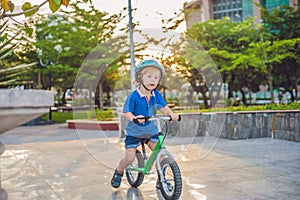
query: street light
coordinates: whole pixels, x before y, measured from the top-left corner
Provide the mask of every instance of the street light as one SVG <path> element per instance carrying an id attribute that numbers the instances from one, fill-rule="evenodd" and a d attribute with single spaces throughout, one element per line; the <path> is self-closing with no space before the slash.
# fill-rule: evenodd
<path id="1" fill-rule="evenodd" d="M 131 61 L 130 74 L 131 86 L 131 90 L 134 90 L 135 88 L 134 79 L 135 81 L 135 67 L 134 56 L 134 52 L 133 35 L 133 30 L 132 19 L 132 15 L 131 0 L 128 0 L 128 4 L 129 18 L 129 27 L 130 43 L 130 55 Z"/>
<path id="2" fill-rule="evenodd" d="M 41 69 L 42 67 L 46 68 L 48 66 L 52 64 L 51 61 L 50 62 L 47 58 L 46 62 L 43 61 L 41 57 L 42 57 L 43 53 L 42 54 L 42 49 L 39 49 L 38 52 L 39 58 L 40 70 L 38 80 L 39 78 L 38 83 L 38 87 L 41 87 L 42 86 L 41 81 L 41 77 L 40 72 L 41 74 Z M 49 71 L 48 76 L 49 86 L 49 90 L 51 90 L 52 83 L 51 82 L 51 71 Z"/>
<path id="3" fill-rule="evenodd" d="M 45 63 L 42 58 L 43 52 L 43 50 L 42 49 L 38 49 L 38 54 L 40 67 L 43 67 L 45 68 L 49 66 L 49 65 L 53 65 L 54 63 L 48 59 L 47 59 Z M 51 82 L 52 77 L 51 74 L 51 70 L 49 70 L 48 76 L 49 86 L 49 90 L 51 90 L 52 84 L 52 80 Z M 59 44 L 54 46 L 54 50 L 58 52 L 59 53 L 63 52 L 62 51 L 62 46 Z M 38 87 L 40 90 L 42 86 L 41 81 L 41 75 L 39 71 L 38 78 Z M 47 41 L 48 40 L 52 38 L 52 36 L 50 34 L 45 37 Z M 41 68 L 40 69 L 41 72 Z"/>

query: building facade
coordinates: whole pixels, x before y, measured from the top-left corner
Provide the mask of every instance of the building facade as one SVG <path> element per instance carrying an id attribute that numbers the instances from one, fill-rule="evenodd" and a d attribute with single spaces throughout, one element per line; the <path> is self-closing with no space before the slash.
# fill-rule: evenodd
<path id="1" fill-rule="evenodd" d="M 201 22 L 207 21 L 211 19 L 220 19 L 227 16 L 232 20 L 237 22 L 242 21 L 248 17 L 256 16 L 258 21 L 260 20 L 260 11 L 257 5 L 261 5 L 266 9 L 270 10 L 281 5 L 294 6 L 299 5 L 300 0 L 194 0 L 185 4 L 184 8 L 187 28 L 189 28 L 195 23 L 200 21 Z"/>

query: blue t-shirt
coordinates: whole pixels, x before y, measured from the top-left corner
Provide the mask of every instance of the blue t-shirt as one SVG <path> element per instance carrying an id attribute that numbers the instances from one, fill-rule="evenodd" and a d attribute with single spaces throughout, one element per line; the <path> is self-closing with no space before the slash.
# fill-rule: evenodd
<path id="1" fill-rule="evenodd" d="M 124 113 L 129 112 L 136 116 L 140 115 L 147 116 L 155 117 L 156 115 L 156 111 L 166 106 L 167 106 L 167 104 L 158 90 L 153 90 L 149 100 L 148 103 L 146 97 L 138 88 L 132 92 L 127 98 L 124 105 L 123 110 Z M 150 137 L 158 132 L 156 125 L 151 121 L 147 122 L 144 124 L 136 124 L 130 121 L 128 121 L 128 123 L 125 129 L 126 131 L 126 135 L 137 137 Z"/>

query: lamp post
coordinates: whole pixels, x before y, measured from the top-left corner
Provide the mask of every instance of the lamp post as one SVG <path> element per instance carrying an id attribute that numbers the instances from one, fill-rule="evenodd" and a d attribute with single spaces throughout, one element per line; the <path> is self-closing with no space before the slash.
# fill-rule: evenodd
<path id="1" fill-rule="evenodd" d="M 132 19 L 132 15 L 131 0 L 128 0 L 128 4 L 129 18 L 129 28 L 130 44 L 130 55 L 131 61 L 130 74 L 131 86 L 131 90 L 134 90 L 135 88 L 134 79 L 135 81 L 135 70 L 134 55 L 134 51 L 133 34 L 133 30 Z"/>
<path id="2" fill-rule="evenodd" d="M 42 49 L 39 49 L 38 52 L 39 58 L 40 56 L 39 60 L 40 72 L 42 67 L 46 68 L 47 66 L 51 64 L 51 63 L 47 58 L 47 61 L 45 62 L 43 61 L 41 57 L 42 57 L 43 53 L 42 54 Z M 51 70 L 48 74 L 49 90 L 51 90 L 52 83 L 51 82 Z M 41 75 L 39 75 L 38 85 L 40 88 L 42 84 L 41 83 Z"/>
<path id="3" fill-rule="evenodd" d="M 41 62 L 39 59 L 39 65 L 38 78 L 38 82 L 37 89 L 42 89 L 41 76 Z M 38 49 L 38 55 L 41 56 L 42 54 L 42 50 L 40 49 Z"/>
<path id="4" fill-rule="evenodd" d="M 39 49 L 38 51 L 39 61 L 40 71 L 38 75 L 38 87 L 42 88 L 41 79 L 41 68 L 44 67 L 46 68 L 47 67 L 50 65 L 54 65 L 53 64 L 50 60 L 47 59 L 45 63 L 42 59 L 42 55 L 43 55 L 42 49 Z M 52 88 L 52 77 L 51 70 L 49 70 L 48 74 L 49 90 L 53 89 Z M 61 45 L 57 45 L 53 48 L 59 53 L 63 52 L 62 51 L 62 49 Z M 52 121 L 52 110 L 50 105 L 49 112 L 49 120 Z"/>
<path id="5" fill-rule="evenodd" d="M 43 53 L 42 54 L 42 49 L 38 49 L 39 63 L 39 68 L 40 70 L 38 76 L 38 88 L 40 89 L 42 88 L 41 79 L 41 71 L 42 67 L 43 67 L 47 68 L 46 67 L 52 63 L 48 60 L 45 62 L 43 61 L 41 57 L 42 57 Z M 51 70 L 48 74 L 49 88 L 50 91 L 51 89 Z M 49 110 L 49 121 L 52 121 L 52 110 L 50 105 Z"/>

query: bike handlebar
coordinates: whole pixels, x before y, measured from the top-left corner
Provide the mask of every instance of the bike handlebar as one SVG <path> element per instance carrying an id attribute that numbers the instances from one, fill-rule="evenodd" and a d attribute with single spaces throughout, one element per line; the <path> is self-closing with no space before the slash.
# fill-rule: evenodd
<path id="1" fill-rule="evenodd" d="M 139 119 L 143 119 L 146 121 L 144 122 L 150 121 L 161 120 L 165 120 L 172 121 L 172 117 L 171 116 L 155 117 L 148 116 L 144 117 L 138 117 L 133 119 L 134 124 L 135 123 L 139 123 L 138 121 Z M 178 120 L 179 121 L 181 121 L 181 115 L 179 115 Z"/>

